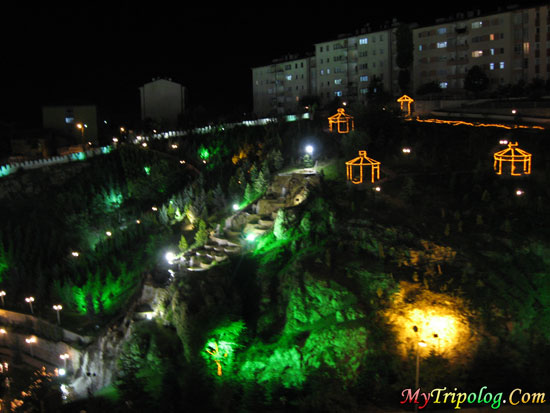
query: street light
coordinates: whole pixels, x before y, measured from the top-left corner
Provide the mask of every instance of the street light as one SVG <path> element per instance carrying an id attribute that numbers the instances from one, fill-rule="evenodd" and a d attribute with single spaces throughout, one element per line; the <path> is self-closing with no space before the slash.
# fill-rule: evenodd
<path id="1" fill-rule="evenodd" d="M 312 155 L 314 151 L 314 147 L 311 145 L 307 145 L 305 148 L 306 153 L 309 153 L 307 154 Z"/>
<path id="2" fill-rule="evenodd" d="M 77 123 L 76 126 L 81 132 L 82 136 L 82 140 L 84 144 L 84 132 L 87 127 L 87 124 L 81 123 Z"/>
<path id="3" fill-rule="evenodd" d="M 5 328 L 0 328 L 0 335 L 2 335 L 2 344 L 6 344 L 4 342 L 4 338 L 7 333 L 7 332 Z"/>
<path id="4" fill-rule="evenodd" d="M 67 353 L 63 353 L 65 354 L 60 354 L 60 356 L 59 356 L 64 362 L 64 368 L 66 371 L 67 367 L 67 359 L 69 358 L 69 354 Z"/>
<path id="5" fill-rule="evenodd" d="M 32 336 L 25 339 L 26 343 L 29 344 L 30 353 L 31 357 L 34 357 L 33 350 L 33 349 L 32 345 L 37 342 L 37 340 L 35 336 Z"/>
<path id="6" fill-rule="evenodd" d="M 29 304 L 31 312 L 31 314 L 34 314 L 33 307 L 32 303 L 34 302 L 34 297 L 30 296 L 32 297 L 29 297 L 25 298 L 25 301 Z"/>
<path id="7" fill-rule="evenodd" d="M 57 322 L 59 326 L 60 324 L 60 310 L 62 310 L 62 305 L 58 304 L 57 305 L 53 305 L 53 309 L 56 311 L 57 315 Z"/>
<path id="8" fill-rule="evenodd" d="M 5 305 L 4 301 L 4 297 L 6 294 L 6 292 L 2 290 L 1 292 L 0 290 L 0 298 L 2 305 L 3 308 Z"/>
<path id="9" fill-rule="evenodd" d="M 416 352 L 416 365 L 415 386 L 415 392 L 419 387 L 419 378 L 420 358 L 420 350 L 421 346 L 423 348 L 427 346 L 427 345 L 424 341 L 420 340 L 421 341 L 417 341 Z M 418 328 L 415 324 L 415 326 L 413 326 L 413 331 L 418 334 Z M 416 403 L 415 404 L 415 412 L 417 412 L 418 407 Z"/>

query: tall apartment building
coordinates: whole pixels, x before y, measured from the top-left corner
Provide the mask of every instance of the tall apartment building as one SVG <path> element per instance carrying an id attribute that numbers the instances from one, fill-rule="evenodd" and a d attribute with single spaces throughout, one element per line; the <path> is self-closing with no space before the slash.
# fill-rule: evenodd
<path id="1" fill-rule="evenodd" d="M 450 93 L 460 93 L 464 91 L 464 81 L 469 70 L 476 65 L 482 68 L 490 80 L 490 87 L 494 89 L 500 85 L 515 84 L 520 81 L 528 83 L 537 78 L 547 82 L 550 78 L 550 5 L 544 4 L 536 7 L 503 9 L 496 13 L 482 14 L 478 11 L 458 14 L 452 18 L 437 20 L 436 24 L 420 26 L 410 23 L 413 38 L 412 95 L 422 85 L 434 82 Z M 390 27 L 375 31 L 366 28 L 353 35 L 343 35 L 335 39 L 314 44 L 314 56 L 304 60 L 304 66 L 308 65 L 309 81 L 304 87 L 310 87 L 306 94 L 317 95 L 324 104 L 337 97 L 349 102 L 365 100 L 372 88 L 381 87 L 394 96 L 399 95 L 396 35 L 398 24 L 394 21 Z M 294 112 L 299 98 L 298 93 L 292 94 L 292 88 L 298 80 L 292 72 L 300 60 L 289 60 L 253 69 L 254 111 L 258 114 Z"/>
<path id="2" fill-rule="evenodd" d="M 414 54 L 413 81 L 415 89 L 427 83 L 435 82 L 450 92 L 456 92 L 463 89 L 465 76 L 473 66 L 480 66 L 488 77 L 492 88 L 521 81 L 529 82 L 536 78 L 548 80 L 550 72 L 550 27 L 549 6 L 504 11 L 496 14 L 482 15 L 478 12 L 471 12 L 466 15 L 458 15 L 456 20 L 440 20 L 434 25 L 422 27 L 413 30 Z"/>
<path id="3" fill-rule="evenodd" d="M 340 39 L 315 44 L 315 52 L 317 72 L 317 93 L 322 103 L 326 103 L 337 97 L 349 102 L 364 100 L 370 90 L 375 84 L 388 90 L 394 87 L 392 66 L 394 49 L 393 34 L 393 29 L 387 29 L 382 31 L 372 32 L 338 38 Z M 373 80 L 377 79 L 378 83 Z"/>
<path id="4" fill-rule="evenodd" d="M 262 116 L 270 116 L 288 113 L 296 113 L 298 110 L 300 99 L 306 96 L 316 94 L 316 88 L 315 59 L 310 56 L 300 57 L 296 55 L 289 55 L 282 58 L 274 60 L 270 65 L 258 67 L 252 69 L 253 88 L 253 105 L 255 113 Z"/>

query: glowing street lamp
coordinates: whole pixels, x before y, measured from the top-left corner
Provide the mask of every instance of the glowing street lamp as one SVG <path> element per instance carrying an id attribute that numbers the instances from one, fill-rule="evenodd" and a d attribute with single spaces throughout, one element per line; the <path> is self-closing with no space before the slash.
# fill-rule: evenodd
<path id="1" fill-rule="evenodd" d="M 172 252 L 170 251 L 165 254 L 165 258 L 169 264 L 173 264 L 173 262 L 176 258 L 176 255 Z"/>
<path id="2" fill-rule="evenodd" d="M 53 305 L 53 309 L 56 311 L 57 315 L 57 322 L 59 326 L 60 324 L 60 312 L 62 309 L 63 308 L 62 305 L 58 304 L 57 305 Z"/>
<path id="3" fill-rule="evenodd" d="M 5 298 L 6 293 L 3 289 L 1 292 L 0 290 L 0 298 L 2 305 L 3 308 L 5 305 L 4 300 L 4 296 Z"/>
<path id="4" fill-rule="evenodd" d="M 416 364 L 415 385 L 415 391 L 420 388 L 419 387 L 419 379 L 420 357 L 420 348 L 423 348 L 427 346 L 427 345 L 424 341 L 420 340 L 421 341 L 417 341 L 416 350 Z M 418 336 L 418 328 L 415 324 L 415 326 L 413 326 L 413 330 Z M 417 404 L 415 404 L 415 412 L 417 412 Z"/>
<path id="5" fill-rule="evenodd" d="M 31 297 L 26 297 L 25 300 L 29 305 L 30 306 L 31 314 L 34 314 L 33 310 L 33 306 L 32 304 L 34 301 L 34 297 L 30 296 Z"/>
<path id="6" fill-rule="evenodd" d="M 73 257 L 78 257 L 80 255 L 78 251 L 72 251 L 71 254 Z"/>
<path id="7" fill-rule="evenodd" d="M 4 342 L 5 340 L 4 338 L 7 333 L 6 329 L 4 328 L 0 328 L 0 334 L 2 337 L 2 343 L 5 344 Z"/>
<path id="8" fill-rule="evenodd" d="M 82 137 L 83 143 L 84 141 L 84 137 L 85 129 L 87 128 L 87 124 L 82 123 L 78 123 L 77 122 L 76 127 L 81 131 Z"/>
<path id="9" fill-rule="evenodd" d="M 314 147 L 311 145 L 307 145 L 305 148 L 306 153 L 309 153 L 307 154 L 312 155 L 314 151 Z"/>
<path id="10" fill-rule="evenodd" d="M 63 353 L 65 354 L 60 354 L 60 359 L 62 359 L 64 363 L 64 368 L 66 371 L 67 367 L 67 359 L 69 359 L 69 357 L 70 357 L 68 353 Z"/>
<path id="11" fill-rule="evenodd" d="M 28 345 L 29 344 L 30 353 L 31 357 L 34 357 L 33 350 L 33 344 L 37 342 L 37 340 L 36 336 L 31 336 L 27 338 L 26 337 L 25 341 Z"/>

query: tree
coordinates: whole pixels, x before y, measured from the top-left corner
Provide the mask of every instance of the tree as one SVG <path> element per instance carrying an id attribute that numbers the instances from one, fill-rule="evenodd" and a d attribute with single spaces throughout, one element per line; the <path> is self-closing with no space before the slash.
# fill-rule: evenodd
<path id="1" fill-rule="evenodd" d="M 198 230 L 195 235 L 195 246 L 201 246 L 205 244 L 207 242 L 209 234 L 207 228 L 206 223 L 203 219 L 199 219 L 199 226 Z"/>
<path id="2" fill-rule="evenodd" d="M 414 51 L 412 32 L 407 24 L 401 24 L 396 31 L 396 44 L 397 50 L 396 63 L 400 70 L 398 78 L 399 85 L 403 93 L 408 93 L 410 81 L 410 72 L 409 68 L 413 61 L 413 49 Z"/>
<path id="3" fill-rule="evenodd" d="M 188 244 L 186 239 L 185 236 L 186 235 L 182 235 L 178 244 L 179 249 L 181 252 L 185 252 L 188 248 Z"/>
<path id="4" fill-rule="evenodd" d="M 467 72 L 464 83 L 464 88 L 469 91 L 477 95 L 487 89 L 489 85 L 489 79 L 481 67 L 477 65 L 475 65 Z"/>

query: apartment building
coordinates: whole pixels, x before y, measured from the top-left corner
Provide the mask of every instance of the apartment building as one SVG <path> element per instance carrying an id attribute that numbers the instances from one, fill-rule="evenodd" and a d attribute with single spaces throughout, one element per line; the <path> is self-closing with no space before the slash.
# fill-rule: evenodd
<path id="1" fill-rule="evenodd" d="M 482 15 L 478 11 L 458 16 L 456 20 L 439 20 L 436 25 L 420 27 L 413 30 L 414 56 L 413 77 L 414 89 L 433 81 L 453 94 L 463 90 L 466 75 L 473 66 L 480 66 L 489 78 L 491 89 L 500 85 L 515 84 L 520 81 L 528 83 L 536 78 L 548 80 L 550 72 L 550 28 L 549 7 L 545 5 L 540 7 L 504 11 L 496 14 Z"/>
<path id="2" fill-rule="evenodd" d="M 274 60 L 270 65 L 258 67 L 252 69 L 253 90 L 253 102 L 254 112 L 261 116 L 271 116 L 297 112 L 299 108 L 301 98 L 311 95 L 316 95 L 316 84 L 315 59 L 310 56 L 299 57 L 296 55 L 288 55 L 282 58 Z"/>
<path id="3" fill-rule="evenodd" d="M 326 103 L 337 97 L 350 102 L 365 99 L 368 92 L 377 92 L 370 89 L 378 87 L 393 88 L 392 76 L 393 46 L 391 29 L 381 31 L 364 33 L 358 35 L 342 37 L 339 39 L 315 44 L 315 53 L 317 72 L 317 91 L 322 103 Z"/>
<path id="4" fill-rule="evenodd" d="M 487 74 L 492 90 L 501 85 L 515 84 L 521 81 L 528 83 L 537 78 L 547 82 L 550 78 L 550 5 L 543 4 L 537 7 L 500 9 L 497 13 L 483 14 L 479 11 L 459 13 L 451 18 L 438 20 L 432 25 L 418 26 L 410 23 L 413 39 L 412 92 L 417 91 L 419 87 L 434 82 L 450 94 L 464 93 L 464 81 L 469 70 L 474 66 L 479 66 Z M 253 69 L 254 111 L 258 114 L 293 112 L 300 97 L 302 75 L 305 94 L 317 95 L 324 105 L 337 97 L 344 101 L 363 101 L 377 86 L 397 97 L 401 92 L 398 85 L 397 51 L 396 32 L 399 24 L 394 20 L 390 26 L 371 31 L 369 26 L 352 35 L 342 35 L 335 39 L 314 44 L 314 55 L 305 59 L 289 59 Z M 305 73 L 293 72 L 302 69 L 302 62 Z"/>

